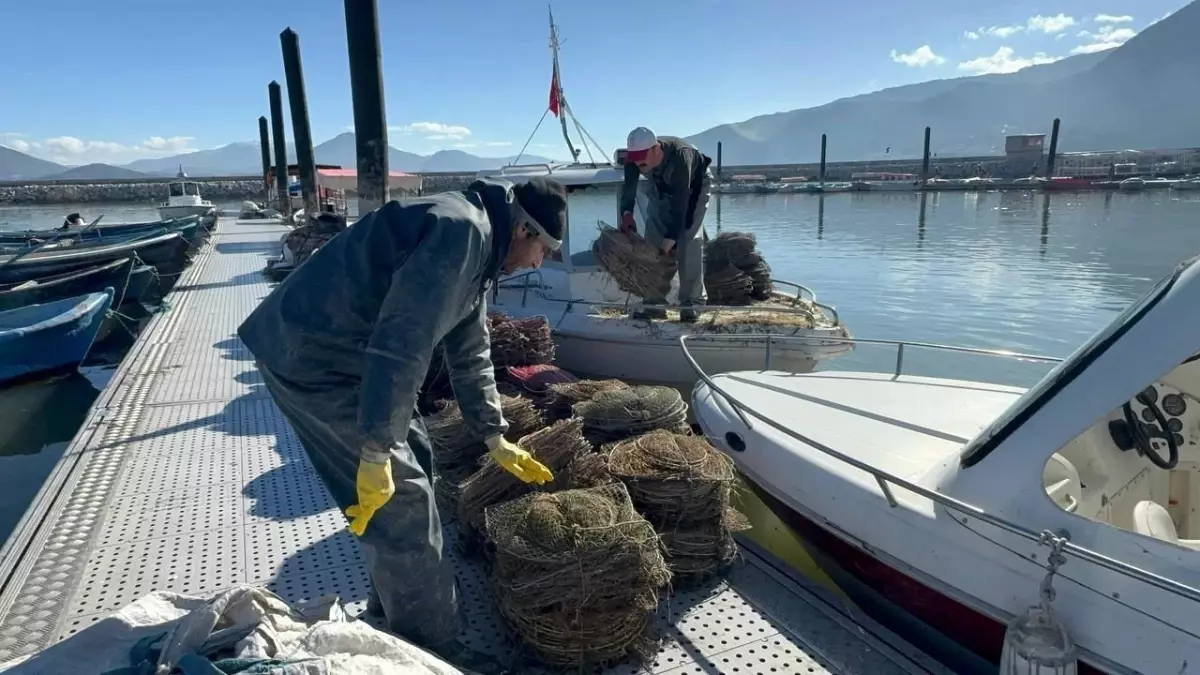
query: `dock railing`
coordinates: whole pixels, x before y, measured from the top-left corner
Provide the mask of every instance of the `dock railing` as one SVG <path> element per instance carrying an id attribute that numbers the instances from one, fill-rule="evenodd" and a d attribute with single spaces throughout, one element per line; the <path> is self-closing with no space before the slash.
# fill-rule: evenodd
<path id="1" fill-rule="evenodd" d="M 1065 539 L 1062 533 L 1032 530 L 1022 525 L 989 513 L 974 505 L 932 490 L 880 469 L 836 450 L 786 426 L 755 410 L 724 390 L 705 372 L 687 348 L 691 336 L 681 336 L 680 342 L 685 358 L 700 380 L 715 394 L 725 400 L 748 430 L 755 429 L 749 418 L 753 417 L 772 429 L 823 453 L 869 474 L 875 479 L 890 507 L 895 509 L 899 505 L 892 492 L 893 484 L 953 511 L 969 516 L 1041 545 Z M 1200 590 L 1065 540 L 1062 551 L 1117 573 L 1127 575 L 1168 592 L 1177 594 L 1200 603 Z M 1051 363 L 1062 362 L 1061 358 L 1012 352 L 929 343 L 857 338 L 843 338 L 847 343 L 893 345 L 898 347 L 894 379 L 902 374 L 904 347 L 922 348 L 1003 358 Z M 758 339 L 765 343 L 767 352 L 766 363 L 770 362 L 770 343 L 775 342 L 807 341 L 824 339 L 805 336 L 783 337 L 767 335 L 763 336 L 704 336 L 706 340 L 720 340 L 725 338 Z"/>

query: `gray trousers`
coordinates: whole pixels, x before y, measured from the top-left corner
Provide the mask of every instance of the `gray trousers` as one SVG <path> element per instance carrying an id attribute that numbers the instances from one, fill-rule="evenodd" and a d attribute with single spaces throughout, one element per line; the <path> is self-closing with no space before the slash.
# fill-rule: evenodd
<path id="1" fill-rule="evenodd" d="M 704 284 L 704 232 L 703 221 L 708 209 L 711 198 L 712 172 L 708 170 L 703 180 L 693 213 L 692 226 L 681 234 L 675 245 L 675 253 L 678 264 L 679 286 L 679 304 L 683 306 L 704 305 L 707 299 Z M 639 181 L 638 206 L 645 224 L 645 237 L 652 245 L 659 246 L 665 237 L 666 227 L 666 218 L 670 212 L 667 198 L 660 195 L 653 181 Z M 665 304 L 665 297 L 643 297 L 644 304 Z"/>
<path id="2" fill-rule="evenodd" d="M 442 528 L 432 489 L 432 448 L 421 418 L 415 414 L 407 430 L 407 447 L 400 445 L 392 450 L 391 467 L 396 490 L 394 496 L 374 515 L 360 541 L 365 554 L 374 597 L 379 601 L 390 630 L 422 647 L 435 650 L 455 640 L 460 628 L 455 580 L 452 566 L 443 556 Z M 356 481 L 359 453 L 364 441 L 357 430 L 358 387 L 353 384 L 312 386 L 289 381 L 260 366 L 259 370 L 275 403 L 293 428 L 320 478 L 342 511 L 357 502 Z"/>

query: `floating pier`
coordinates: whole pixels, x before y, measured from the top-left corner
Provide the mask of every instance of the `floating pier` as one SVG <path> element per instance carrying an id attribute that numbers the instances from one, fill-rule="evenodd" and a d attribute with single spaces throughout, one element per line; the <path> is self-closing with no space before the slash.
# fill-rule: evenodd
<path id="1" fill-rule="evenodd" d="M 235 334 L 237 326 L 271 289 L 260 271 L 288 229 L 273 222 L 222 220 L 212 238 L 167 298 L 169 309 L 151 321 L 90 411 L 89 416 L 5 547 L 0 572 L 0 662 L 29 654 L 74 634 L 147 593 L 163 590 L 203 596 L 237 583 L 264 584 L 291 603 L 337 593 L 353 612 L 364 609 L 369 582 L 359 547 L 296 438 L 263 387 L 251 355 Z M 629 665 L 609 669 L 613 673 L 850 673 L 866 675 L 949 672 L 927 656 L 836 600 L 832 594 L 783 568 L 775 559 L 747 543 L 729 581 L 708 592 L 678 592 L 662 601 L 658 619 L 666 644 L 649 670 Z M 488 591 L 481 563 L 458 555 L 456 526 L 446 523 L 447 552 L 457 574 L 470 624 L 465 638 L 475 649 L 507 659 L 512 649 Z"/>

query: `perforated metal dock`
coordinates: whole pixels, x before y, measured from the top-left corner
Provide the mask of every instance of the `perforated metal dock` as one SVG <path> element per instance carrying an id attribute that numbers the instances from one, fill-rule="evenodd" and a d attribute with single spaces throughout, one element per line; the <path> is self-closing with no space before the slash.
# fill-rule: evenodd
<path id="1" fill-rule="evenodd" d="M 168 298 L 170 309 L 154 318 L 120 367 L 5 549 L 0 574 L 0 662 L 37 650 L 73 634 L 146 593 L 157 590 L 206 595 L 234 583 L 264 584 L 292 602 L 337 592 L 355 611 L 364 607 L 368 581 L 359 548 L 296 439 L 264 389 L 249 353 L 235 335 L 236 327 L 270 288 L 260 271 L 286 229 L 276 224 L 226 219 Z M 811 584 L 774 567 L 770 559 L 748 548 L 726 585 L 706 593 L 678 593 L 664 602 L 659 613 L 666 643 L 653 666 L 613 668 L 613 673 L 855 673 L 878 675 L 948 671 L 880 627 L 850 613 Z M 447 541 L 471 619 L 465 639 L 478 649 L 506 658 L 512 649 L 490 602 L 479 563 L 457 557 L 453 524 L 447 524 Z"/>

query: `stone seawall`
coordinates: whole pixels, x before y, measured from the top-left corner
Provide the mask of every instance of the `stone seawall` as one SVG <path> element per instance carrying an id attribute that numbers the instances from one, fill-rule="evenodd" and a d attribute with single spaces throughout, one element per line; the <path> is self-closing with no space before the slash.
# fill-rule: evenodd
<path id="1" fill-rule="evenodd" d="M 35 204 L 162 201 L 166 199 L 167 189 L 164 182 L 125 182 L 119 183 L 97 183 L 69 184 L 61 183 L 0 185 L 0 204 Z M 215 202 L 251 199 L 261 200 L 263 196 L 262 180 L 200 180 L 203 197 Z"/>
<path id="2" fill-rule="evenodd" d="M 98 182 L 0 183 L 0 204 L 41 204 L 119 202 L 156 202 L 166 199 L 166 181 L 118 181 Z M 265 197 L 261 180 L 252 178 L 234 178 L 212 179 L 197 178 L 203 197 L 215 202 L 250 200 L 262 203 Z M 438 174 L 425 176 L 423 181 L 425 193 L 464 189 L 473 179 L 473 174 Z"/>

